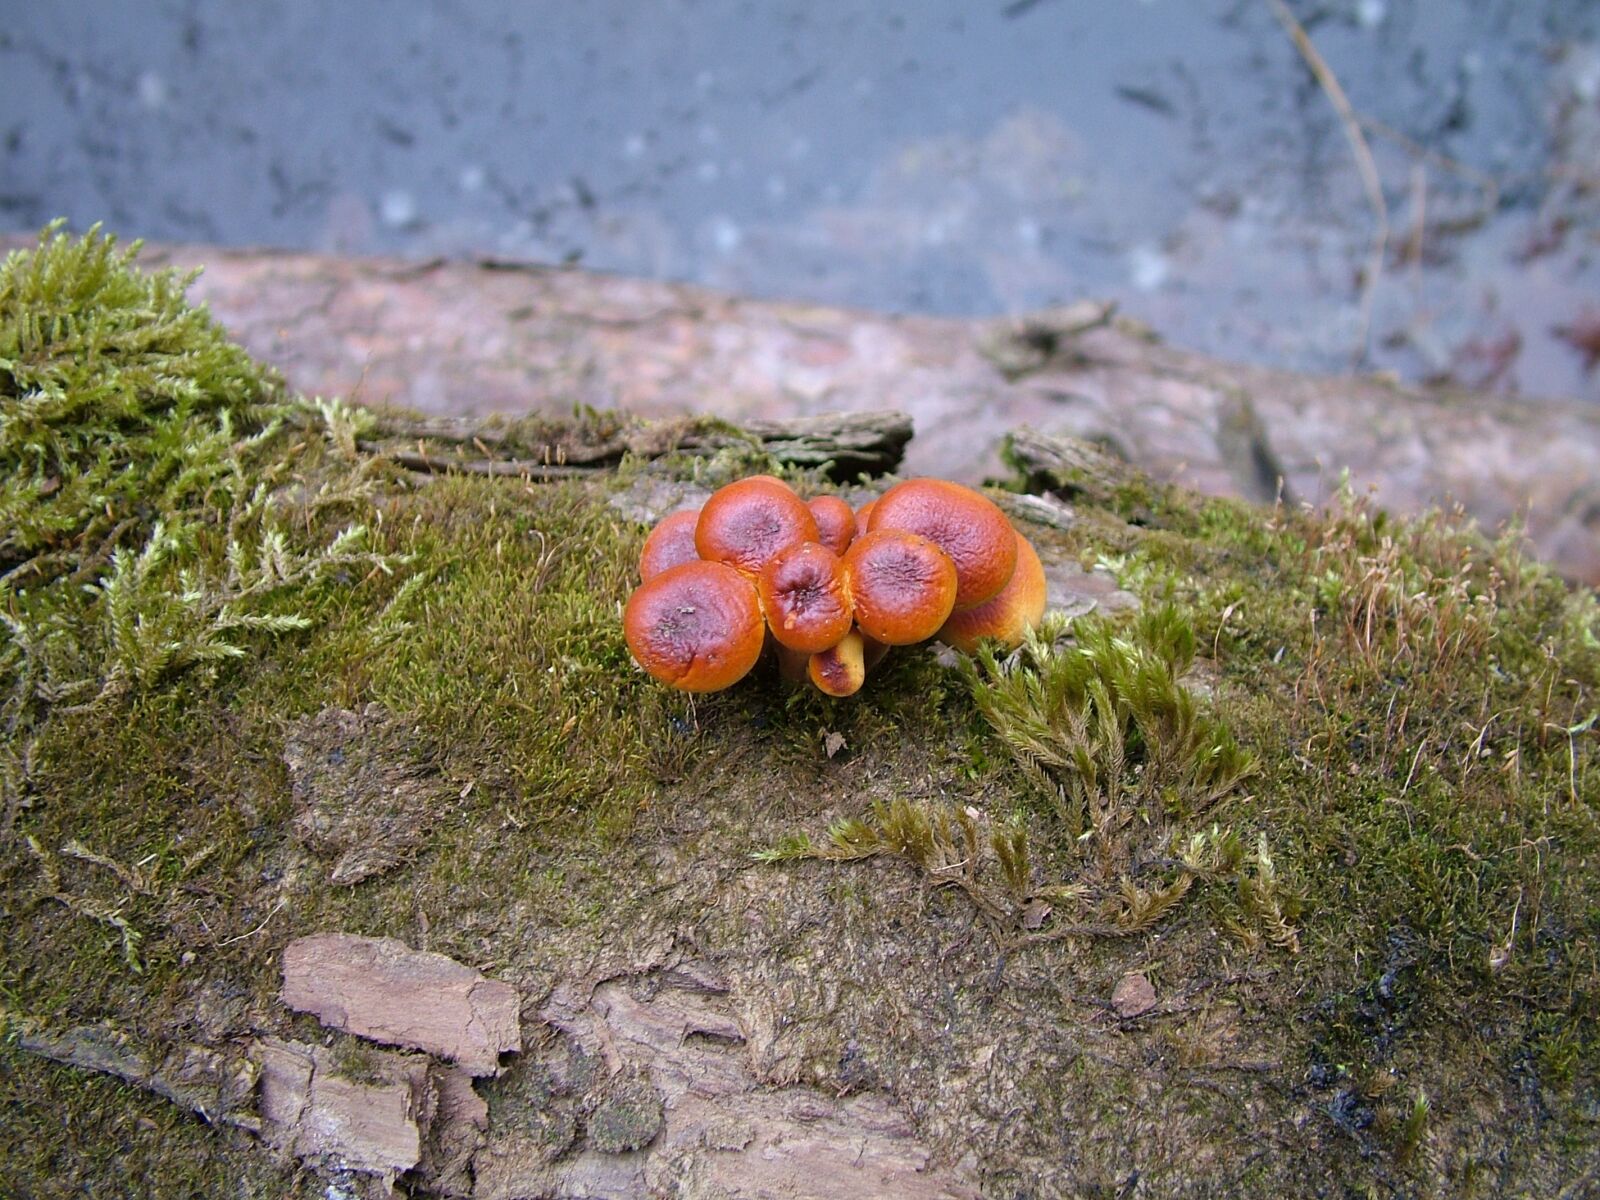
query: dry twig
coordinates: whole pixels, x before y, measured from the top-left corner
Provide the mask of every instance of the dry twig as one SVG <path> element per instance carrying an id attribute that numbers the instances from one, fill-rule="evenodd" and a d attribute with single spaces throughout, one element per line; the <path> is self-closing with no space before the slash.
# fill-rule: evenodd
<path id="1" fill-rule="evenodd" d="M 1388 211 L 1375 161 L 1362 131 L 1362 121 L 1355 112 L 1336 77 L 1284 0 L 1266 0 L 1295 44 L 1302 57 L 1339 115 L 1376 219 L 1376 225 L 1360 302 L 1360 328 L 1354 355 L 1357 366 L 1365 361 L 1368 354 L 1374 293 L 1381 276 L 1389 235 Z"/>

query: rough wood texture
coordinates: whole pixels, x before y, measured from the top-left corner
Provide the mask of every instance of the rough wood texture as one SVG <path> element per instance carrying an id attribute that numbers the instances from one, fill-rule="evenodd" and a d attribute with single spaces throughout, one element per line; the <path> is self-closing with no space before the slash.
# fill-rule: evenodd
<path id="1" fill-rule="evenodd" d="M 1036 489 L 1041 483 L 1054 485 L 1062 481 L 1070 483 L 1072 489 L 1100 501 L 1136 474 L 1124 461 L 1084 441 L 1070 437 L 1053 436 L 1025 426 L 1012 432 L 1006 444 L 1005 454 L 1009 462 L 1026 476 L 1031 488 Z"/>
<path id="2" fill-rule="evenodd" d="M 899 467 L 914 430 L 910 416 L 896 411 L 827 413 L 795 418 L 747 421 L 736 430 L 720 421 L 621 422 L 618 426 L 590 433 L 581 427 L 558 429 L 503 420 L 428 416 L 384 411 L 363 449 L 385 451 L 407 468 L 431 473 L 450 470 L 499 475 L 527 474 L 535 478 L 568 477 L 617 465 L 625 454 L 653 459 L 671 451 L 707 453 L 756 440 L 775 459 L 802 467 L 826 468 L 840 481 L 891 472 Z"/>
<path id="3" fill-rule="evenodd" d="M 802 1085 L 768 1088 L 757 1075 L 747 1027 L 721 973 L 708 963 L 691 961 L 620 977 L 563 980 L 554 988 L 540 1015 L 561 1037 L 545 1049 L 554 1060 L 570 1052 L 603 1062 L 611 1080 L 598 1101 L 589 1100 L 582 1145 L 565 1132 L 552 1145 L 551 1130 L 559 1127 L 559 1106 L 545 1109 L 544 1121 L 491 1120 L 487 1143 L 474 1160 L 475 1197 L 486 1200 L 541 1196 L 577 1196 L 608 1200 L 671 1194 L 714 1200 L 866 1200 L 890 1196 L 910 1200 L 978 1200 L 971 1167 L 938 1165 L 904 1112 L 884 1094 L 835 1095 Z"/>
<path id="4" fill-rule="evenodd" d="M 289 1007 L 314 1014 L 328 1026 L 384 1043 L 417 1049 L 452 1060 L 474 1075 L 494 1074 L 501 1054 L 520 1050 L 519 999 L 511 985 L 492 980 L 444 955 L 415 951 L 395 939 L 339 934 L 318 934 L 296 939 L 284 948 L 282 1000 Z"/>
<path id="5" fill-rule="evenodd" d="M 694 287 L 495 262 L 408 263 L 202 247 L 148 248 L 144 262 L 208 268 L 193 290 L 255 354 L 279 366 L 297 389 L 455 416 L 572 412 L 574 405 L 627 409 L 645 416 L 717 415 L 739 422 L 841 411 L 904 410 L 917 424 L 905 469 L 971 480 L 997 470 L 1000 436 L 1016 426 L 1104 441 L 1135 465 L 1202 490 L 1271 500 L 1282 477 L 1286 496 L 1314 503 L 1326 500 L 1347 466 L 1358 489 L 1375 484 L 1381 504 L 1406 512 L 1454 500 L 1488 527 L 1523 512 L 1536 550 L 1574 578 L 1600 583 L 1600 410 L 1567 400 L 1518 400 L 1405 386 L 1380 377 L 1320 378 L 1219 361 L 1158 344 L 1140 329 L 1090 302 L 1009 322 L 890 316 L 791 303 L 743 300 Z"/>
<path id="6" fill-rule="evenodd" d="M 419 1164 L 423 1153 L 423 1132 L 434 1105 L 426 1059 L 393 1055 L 382 1056 L 378 1070 L 382 1077 L 362 1082 L 337 1074 L 326 1049 L 301 1043 L 265 1038 L 256 1051 L 261 1065 L 259 1108 L 266 1138 L 299 1158 L 325 1162 L 335 1168 L 379 1175 L 389 1181 Z"/>

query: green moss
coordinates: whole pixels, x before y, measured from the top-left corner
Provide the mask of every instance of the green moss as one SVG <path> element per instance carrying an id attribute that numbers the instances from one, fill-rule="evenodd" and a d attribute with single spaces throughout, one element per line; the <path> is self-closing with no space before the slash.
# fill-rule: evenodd
<path id="1" fill-rule="evenodd" d="M 428 581 L 400 617 L 410 627 L 361 663 L 360 691 L 395 711 L 417 714 L 451 743 L 464 739 L 506 771 L 517 798 L 510 815 L 544 823 L 572 813 L 624 826 L 633 809 L 650 801 L 658 781 L 680 774 L 696 742 L 690 698 L 651 687 L 633 665 L 620 631 L 620 609 L 631 589 L 641 532 L 610 511 L 602 494 L 583 484 L 559 484 L 517 497 L 494 481 L 462 478 L 443 481 L 412 497 L 395 498 L 385 516 L 391 548 L 413 559 Z"/>
<path id="2" fill-rule="evenodd" d="M 326 1185 L 261 1153 L 254 1139 L 240 1131 L 218 1129 L 143 1090 L 112 1078 L 55 1065 L 0 1043 L 0 1103 L 6 1114 L 5 1136 L 0 1139 L 0 1194 L 43 1200 L 67 1200 L 88 1195 L 158 1196 L 175 1200 L 209 1200 L 220 1195 L 250 1200 L 308 1200 L 325 1195 Z"/>
<path id="3" fill-rule="evenodd" d="M 81 240 L 47 230 L 35 252 L 13 252 L 0 267 L 0 570 L 31 584 L 131 541 L 130 526 L 146 526 L 159 514 L 193 504 L 226 467 L 228 448 L 260 434 L 285 416 L 281 382 L 231 342 L 203 310 L 188 306 L 183 293 L 193 277 L 168 271 L 146 276 L 130 267 L 137 247 L 122 253 L 97 228 Z"/>
<path id="4" fill-rule="evenodd" d="M 1513 533 L 1495 542 L 1438 515 L 1403 523 L 1348 495 L 1326 516 L 1279 511 L 1266 521 L 1226 502 L 1202 506 L 1202 534 L 1183 553 L 1185 573 L 1178 590 L 1213 645 L 1223 704 L 1241 742 L 1259 750 L 1263 774 L 1253 785 L 1289 861 L 1329 864 L 1305 875 L 1308 921 L 1308 976 L 1324 996 L 1311 1010 L 1323 1050 L 1338 1061 L 1387 1062 L 1416 1030 L 1437 1025 L 1521 1028 L 1551 1083 L 1572 1082 L 1573 1046 L 1594 1047 L 1600 988 L 1592 956 L 1597 927 L 1593 902 L 1600 766 L 1584 725 L 1596 707 L 1600 672 L 1589 641 L 1594 602 L 1523 558 Z M 1168 562 L 1171 548 L 1151 540 L 1139 552 Z M 1543 996 L 1532 1013 L 1512 997 Z"/>
<path id="5" fill-rule="evenodd" d="M 0 675 L 10 686 L 0 702 L 0 716 L 11 733 L 30 727 L 41 706 L 105 701 L 199 667 L 208 676 L 272 638 L 305 629 L 314 619 L 303 610 L 322 586 L 358 570 L 394 569 L 365 547 L 376 473 L 354 459 L 354 421 L 342 404 L 287 402 L 278 379 L 229 342 L 205 312 L 182 300 L 189 277 L 142 274 L 96 230 L 79 241 L 46 230 L 36 251 L 12 254 L 0 268 Z M 22 768 L 10 757 L 5 776 L 13 781 Z"/>

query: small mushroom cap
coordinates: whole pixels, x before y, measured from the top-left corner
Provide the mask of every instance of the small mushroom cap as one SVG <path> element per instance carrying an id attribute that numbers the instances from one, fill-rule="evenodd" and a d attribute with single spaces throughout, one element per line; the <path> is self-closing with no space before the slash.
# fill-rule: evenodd
<path id="1" fill-rule="evenodd" d="M 845 558 L 857 624 L 863 634 L 887 645 L 908 645 L 931 638 L 950 616 L 957 590 L 956 568 L 949 557 L 933 542 L 916 534 L 898 530 L 875 530 L 853 543 Z"/>
<path id="2" fill-rule="evenodd" d="M 975 491 L 950 481 L 921 477 L 896 485 L 876 501 L 870 516 L 870 530 L 901 530 L 924 536 L 939 546 L 954 561 L 959 581 L 955 604 L 958 608 L 973 607 L 997 595 L 1008 582 L 1015 567 L 1016 547 L 1010 523 L 998 506 Z"/>
<path id="3" fill-rule="evenodd" d="M 645 582 L 672 567 L 698 559 L 694 538 L 700 510 L 686 510 L 668 515 L 651 531 L 642 548 L 639 563 L 640 578 Z"/>
<path id="4" fill-rule="evenodd" d="M 864 684 L 867 672 L 864 657 L 864 644 L 862 636 L 853 630 L 844 636 L 835 646 L 810 656 L 807 672 L 814 685 L 827 695 L 841 698 L 856 694 Z"/>
<path id="5" fill-rule="evenodd" d="M 624 634 L 632 655 L 649 674 L 672 687 L 691 692 L 709 692 L 729 687 L 748 673 L 760 656 L 766 632 L 755 587 L 741 573 L 723 564 L 697 560 L 670 568 L 641 585 L 631 596 L 624 611 Z"/>
<path id="6" fill-rule="evenodd" d="M 694 536 L 699 558 L 728 564 L 753 578 L 773 555 L 795 543 L 817 540 L 818 530 L 810 509 L 785 483 L 771 476 L 752 476 L 723 487 L 711 496 L 702 508 Z"/>
<path id="7" fill-rule="evenodd" d="M 1016 567 L 1011 579 L 998 595 L 978 606 L 953 612 L 937 635 L 940 640 L 963 653 L 972 653 L 982 638 L 998 639 L 1009 651 L 1022 643 L 1026 633 L 1039 625 L 1047 604 L 1047 582 L 1042 564 L 1032 545 L 1020 534 L 1014 534 L 1017 546 Z"/>
<path id="8" fill-rule="evenodd" d="M 807 503 L 818 528 L 818 541 L 830 549 L 837 555 L 843 555 L 856 535 L 856 516 L 848 504 L 837 496 L 826 495 L 815 497 Z"/>
<path id="9" fill-rule="evenodd" d="M 846 569 L 840 557 L 827 546 L 814 542 L 801 542 L 778 552 L 762 569 L 757 578 L 758 593 L 774 638 L 782 645 L 794 650 L 815 653 L 835 645 L 850 631 L 853 619 L 852 602 Z"/>
<path id="10" fill-rule="evenodd" d="M 870 518 L 877 500 L 868 502 L 857 509 L 855 515 L 856 522 L 855 539 L 864 536 L 870 529 Z"/>

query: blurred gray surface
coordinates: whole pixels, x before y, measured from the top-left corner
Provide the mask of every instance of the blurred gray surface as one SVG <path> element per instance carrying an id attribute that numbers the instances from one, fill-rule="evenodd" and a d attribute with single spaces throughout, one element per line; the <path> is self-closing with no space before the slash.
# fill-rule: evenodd
<path id="1" fill-rule="evenodd" d="M 705 283 L 755 295 L 949 315 L 1012 312 L 1093 296 L 1112 297 L 1174 341 L 1230 357 L 1312 370 L 1344 368 L 1361 336 L 1358 306 L 1373 220 L 1337 116 L 1264 2 L 1256 0 L 920 0 L 916 3 L 564 2 L 394 3 L 0 0 L 0 229 L 30 229 L 59 214 L 81 227 L 99 219 L 124 236 L 416 255 L 506 256 Z M 1435 156 L 1373 133 L 1394 227 L 1369 342 L 1371 366 L 1511 390 L 1600 396 L 1581 354 L 1557 333 L 1600 298 L 1595 188 L 1600 146 L 1600 7 L 1588 0 L 1355 0 L 1294 6 L 1356 105 Z M 1482 222 L 1482 173 L 1498 183 L 1498 207 Z"/>

